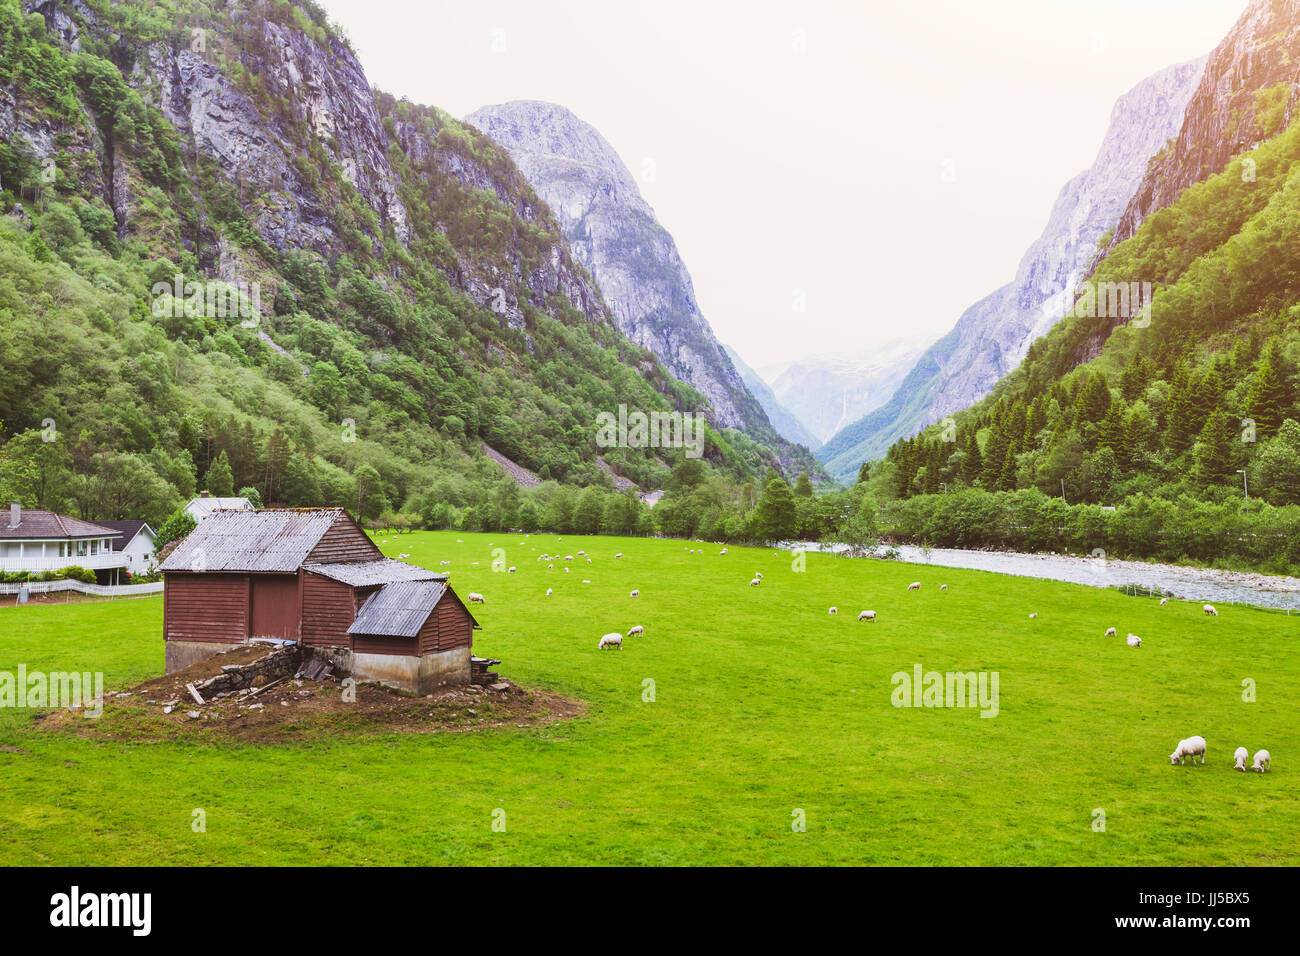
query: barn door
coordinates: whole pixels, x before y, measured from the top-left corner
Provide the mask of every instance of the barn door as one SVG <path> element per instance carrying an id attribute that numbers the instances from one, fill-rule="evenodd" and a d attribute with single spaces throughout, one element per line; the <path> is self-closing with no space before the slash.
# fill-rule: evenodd
<path id="1" fill-rule="evenodd" d="M 251 605 L 249 637 L 265 637 L 298 640 L 298 619 L 299 609 L 297 577 L 292 575 L 273 575 L 269 576 L 253 575 L 251 579 Z"/>

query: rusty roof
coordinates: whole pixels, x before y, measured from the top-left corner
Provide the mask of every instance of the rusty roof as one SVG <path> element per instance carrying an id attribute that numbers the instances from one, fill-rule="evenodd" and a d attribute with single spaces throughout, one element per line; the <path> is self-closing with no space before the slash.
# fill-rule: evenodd
<path id="1" fill-rule="evenodd" d="M 381 558 L 376 560 L 352 562 L 310 563 L 303 565 L 303 569 L 354 587 L 381 585 L 404 581 L 417 581 L 446 580 L 448 575 L 435 572 L 391 558 Z"/>
<path id="2" fill-rule="evenodd" d="M 447 592 L 447 585 L 444 581 L 407 581 L 388 584 L 370 596 L 360 609 L 355 620 L 348 630 L 348 634 L 405 637 L 416 637 L 434 608 Z"/>
<path id="3" fill-rule="evenodd" d="M 209 572 L 234 571 L 295 573 L 332 525 L 348 514 L 342 509 L 266 509 L 255 511 L 224 510 L 212 512 L 161 564 L 160 571 L 186 571 Z"/>

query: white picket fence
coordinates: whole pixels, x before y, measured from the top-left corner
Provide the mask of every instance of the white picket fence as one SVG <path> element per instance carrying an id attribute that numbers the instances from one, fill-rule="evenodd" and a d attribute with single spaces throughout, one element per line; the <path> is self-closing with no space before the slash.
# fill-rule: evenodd
<path id="1" fill-rule="evenodd" d="M 109 586 L 85 583 L 73 580 L 58 580 L 54 581 L 0 584 L 0 594 L 16 596 L 21 588 L 26 587 L 29 594 L 48 593 L 67 591 L 73 591 L 97 597 L 122 598 L 139 597 L 162 593 L 164 587 L 163 582 Z"/>

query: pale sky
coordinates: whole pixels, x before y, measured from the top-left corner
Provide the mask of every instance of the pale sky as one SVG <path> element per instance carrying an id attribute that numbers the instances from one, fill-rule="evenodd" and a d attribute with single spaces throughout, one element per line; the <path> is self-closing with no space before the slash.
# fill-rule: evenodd
<path id="1" fill-rule="evenodd" d="M 1092 163 L 1116 98 L 1153 72 L 1211 51 L 1246 7 L 1247 0 L 762 0 L 758 2 L 562 0 L 321 0 L 322 5 L 352 39 L 373 86 L 463 116 L 481 106 L 516 99 L 548 100 L 565 106 L 599 130 L 638 177 L 644 195 L 679 245 L 704 314 L 718 335 L 754 367 L 811 353 L 858 352 L 902 335 L 944 335 L 968 306 L 1012 277 L 1021 255 L 1042 229 L 1061 185 Z M 795 312 L 796 289 L 802 292 L 807 311 Z"/>

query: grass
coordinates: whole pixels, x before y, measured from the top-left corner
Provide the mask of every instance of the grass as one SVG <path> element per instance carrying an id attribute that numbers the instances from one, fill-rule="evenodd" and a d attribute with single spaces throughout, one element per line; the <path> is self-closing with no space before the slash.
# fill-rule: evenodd
<path id="1" fill-rule="evenodd" d="M 1292 772 L 1299 749 L 1300 666 L 1294 618 L 1234 606 L 1206 619 L 1197 605 L 1132 598 L 1110 590 L 921 565 L 809 555 L 800 574 L 786 552 L 691 544 L 678 541 L 573 537 L 415 533 L 380 540 L 385 551 L 433 568 L 450 559 L 455 589 L 485 593 L 475 649 L 513 681 L 585 699 L 587 716 L 563 724 L 444 735 L 341 733 L 304 743 L 262 746 L 193 741 L 144 743 L 86 738 L 40 729 L 27 710 L 0 709 L 0 862 L 7 864 L 838 864 L 1247 865 L 1300 863 L 1300 809 Z M 0 609 L 0 670 L 103 670 L 110 690 L 158 674 L 162 663 L 160 598 L 122 602 Z M 999 715 L 983 720 L 977 710 L 891 707 L 891 676 L 918 663 L 928 670 L 999 671 Z M 1171 767 L 1167 756 L 1178 740 L 1196 732 L 1210 742 L 1207 766 Z M 1264 775 L 1233 773 L 1230 754 L 1239 745 L 1273 752 L 1273 771 Z M 645 626 L 620 652 L 595 649 L 601 634 Z M 549 571 L 538 552 L 593 555 Z M 519 573 L 492 573 L 494 547 Z M 1241 699 L 1245 678 L 1257 681 L 1257 702 Z M 206 833 L 192 831 L 194 809 L 206 811 Z M 864 607 L 879 612 L 879 624 L 857 623 Z M 796 809 L 806 815 L 806 833 L 791 829 Z M 1144 637 L 1140 650 L 1124 646 L 1128 631 Z M 1093 831 L 1095 809 L 1105 811 L 1105 832 Z M 746 586 L 755 571 L 765 574 L 761 588 Z"/>

